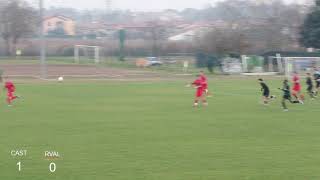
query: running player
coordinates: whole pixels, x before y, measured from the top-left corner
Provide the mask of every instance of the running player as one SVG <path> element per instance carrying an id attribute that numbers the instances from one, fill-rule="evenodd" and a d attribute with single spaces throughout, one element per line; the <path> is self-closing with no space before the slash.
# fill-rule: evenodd
<path id="1" fill-rule="evenodd" d="M 205 91 L 204 86 L 205 84 L 202 78 L 201 79 L 201 75 L 198 75 L 198 78 L 192 83 L 193 84 L 191 85 L 197 89 L 196 91 L 196 95 L 194 103 L 194 107 L 198 107 L 199 105 L 200 100 L 204 106 L 208 106 L 208 103 L 205 96 L 204 97 Z"/>
<path id="2" fill-rule="evenodd" d="M 307 92 L 311 98 L 311 99 L 315 99 L 313 88 L 314 88 L 313 82 L 312 78 L 311 73 L 307 73 L 307 77 L 306 81 L 307 87 Z"/>
<path id="3" fill-rule="evenodd" d="M 291 95 L 290 88 L 288 81 L 289 80 L 284 80 L 283 84 L 283 88 L 278 88 L 283 91 L 284 95 L 283 93 L 282 104 L 282 106 L 284 110 L 284 111 L 288 111 L 288 109 L 286 105 L 286 103 L 287 99 L 290 103 L 297 104 L 301 102 L 297 101 L 292 101 Z"/>
<path id="4" fill-rule="evenodd" d="M 314 70 L 314 77 L 316 85 L 315 88 L 316 86 L 315 92 L 315 96 L 317 96 L 319 91 L 320 91 L 320 73 L 319 69 L 315 67 Z"/>
<path id="5" fill-rule="evenodd" d="M 304 101 L 304 96 L 305 95 L 301 94 L 301 87 L 300 78 L 297 72 L 294 72 L 293 78 L 292 80 L 294 85 L 292 89 L 292 94 L 296 99 L 297 100 L 302 104 L 304 104 L 303 99 Z"/>
<path id="6" fill-rule="evenodd" d="M 6 81 L 5 84 L 4 89 L 8 90 L 7 91 L 7 100 L 6 98 L 8 106 L 12 106 L 12 102 L 16 99 L 20 97 L 19 96 L 15 96 L 14 94 L 16 89 L 14 84 L 10 81 Z"/>
<path id="7" fill-rule="evenodd" d="M 203 87 L 205 94 L 207 97 L 211 97 L 212 96 L 210 92 L 209 93 L 208 84 L 207 78 L 204 72 L 205 71 L 200 71 L 200 78 L 202 79 L 203 83 Z"/>
<path id="8" fill-rule="evenodd" d="M 266 83 L 265 83 L 263 79 L 258 79 L 259 82 L 261 86 L 262 96 L 263 101 L 264 105 L 268 105 L 269 104 L 269 100 L 274 98 L 274 96 L 270 96 L 270 90 Z"/>

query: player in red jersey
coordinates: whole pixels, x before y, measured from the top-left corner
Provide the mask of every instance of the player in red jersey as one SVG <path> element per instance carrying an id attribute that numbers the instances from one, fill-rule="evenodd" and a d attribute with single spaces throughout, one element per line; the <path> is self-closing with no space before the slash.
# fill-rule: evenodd
<path id="1" fill-rule="evenodd" d="M 8 90 L 7 91 L 7 100 L 8 106 L 11 106 L 13 101 L 18 98 L 19 98 L 19 96 L 15 96 L 14 93 L 15 93 L 15 89 L 16 89 L 14 84 L 12 84 L 14 83 L 10 81 L 6 81 L 5 84 L 4 89 Z"/>
<path id="2" fill-rule="evenodd" d="M 304 96 L 305 95 L 301 94 L 301 87 L 300 78 L 297 72 L 294 72 L 293 78 L 292 81 L 293 79 L 293 84 L 292 95 L 302 104 L 303 104 Z"/>
<path id="3" fill-rule="evenodd" d="M 196 95 L 194 103 L 194 107 L 198 107 L 199 105 L 200 100 L 202 102 L 204 106 L 207 106 L 208 105 L 205 94 L 205 90 L 206 90 L 205 88 L 207 87 L 207 83 L 205 82 L 201 76 L 200 74 L 197 79 L 192 83 L 192 86 L 196 88 L 197 89 L 196 91 Z"/>
<path id="4" fill-rule="evenodd" d="M 200 71 L 200 77 L 203 82 L 203 86 L 204 92 L 206 96 L 211 97 L 212 96 L 210 92 L 209 93 L 208 84 L 207 77 L 206 77 L 204 72 L 202 71 Z"/>

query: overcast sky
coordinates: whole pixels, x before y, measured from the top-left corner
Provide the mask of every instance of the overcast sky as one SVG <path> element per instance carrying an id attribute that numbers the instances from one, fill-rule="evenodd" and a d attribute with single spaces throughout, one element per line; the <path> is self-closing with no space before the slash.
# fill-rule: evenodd
<path id="1" fill-rule="evenodd" d="M 120 9 L 143 10 L 148 10 L 148 11 L 168 9 L 178 9 L 180 10 L 186 8 L 202 8 L 209 4 L 214 4 L 214 3 L 223 0 L 112 0 L 112 5 L 113 9 Z M 53 6 L 57 6 L 72 7 L 78 9 L 92 9 L 99 8 L 101 9 L 106 7 L 106 0 L 44 0 L 47 7 Z M 285 0 L 289 2 L 294 2 L 298 1 L 303 2 L 309 0 Z M 34 4 L 40 0 L 30 0 Z M 263 0 L 256 0 L 261 1 Z"/>

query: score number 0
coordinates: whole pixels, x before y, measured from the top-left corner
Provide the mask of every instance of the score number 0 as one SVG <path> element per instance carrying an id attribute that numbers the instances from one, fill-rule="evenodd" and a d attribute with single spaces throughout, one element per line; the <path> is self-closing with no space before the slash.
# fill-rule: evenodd
<path id="1" fill-rule="evenodd" d="M 50 163 L 49 167 L 49 171 L 52 173 L 56 171 L 57 167 L 55 163 Z M 17 163 L 18 169 L 18 171 L 21 171 L 22 163 L 20 162 Z"/>
<path id="2" fill-rule="evenodd" d="M 56 164 L 52 162 L 51 164 L 50 162 L 49 169 L 51 173 L 52 173 L 56 171 Z"/>

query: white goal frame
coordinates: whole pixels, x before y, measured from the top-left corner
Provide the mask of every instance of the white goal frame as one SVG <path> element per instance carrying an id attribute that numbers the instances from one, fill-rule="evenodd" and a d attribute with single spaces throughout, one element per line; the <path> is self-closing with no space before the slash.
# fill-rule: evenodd
<path id="1" fill-rule="evenodd" d="M 285 72 L 285 76 L 290 79 L 292 72 L 297 71 L 299 72 L 301 69 L 291 62 L 297 60 L 304 61 L 302 60 L 308 61 L 312 60 L 317 63 L 316 64 L 315 66 L 318 67 L 320 66 L 320 57 L 282 57 L 284 61 L 285 69 L 284 67 Z M 310 69 L 311 71 L 313 70 L 311 69 Z M 310 68 L 312 68 L 311 66 Z"/>
<path id="2" fill-rule="evenodd" d="M 80 49 L 89 48 L 95 49 L 94 50 L 94 63 L 96 64 L 100 63 L 100 51 L 101 47 L 99 46 L 82 45 L 81 45 L 75 45 L 74 48 L 74 57 L 75 63 L 79 64 L 80 62 Z"/>

